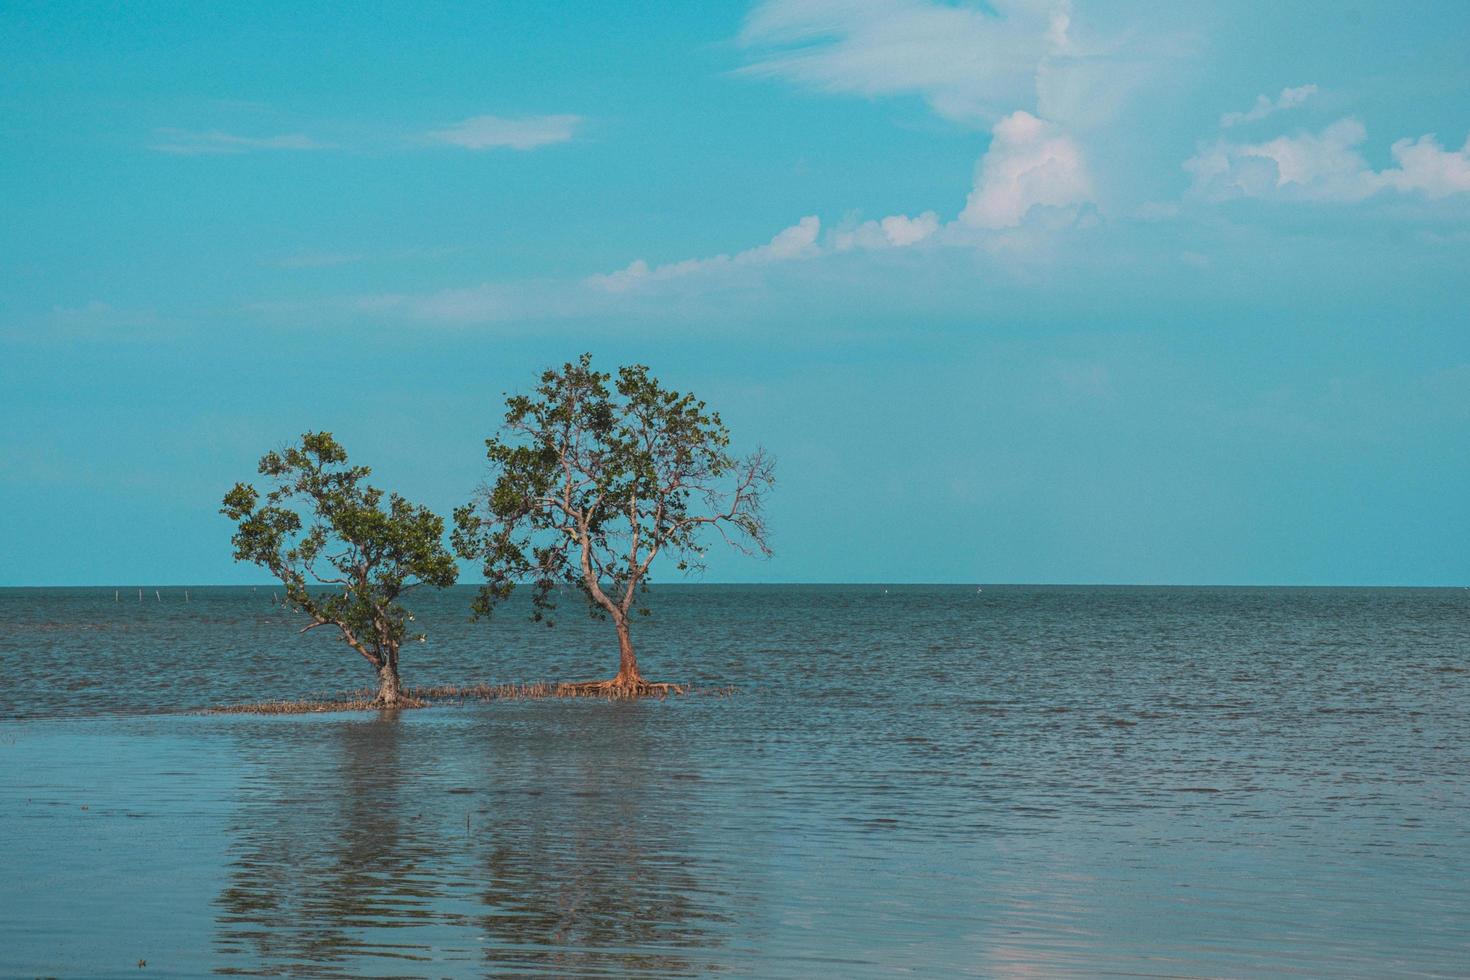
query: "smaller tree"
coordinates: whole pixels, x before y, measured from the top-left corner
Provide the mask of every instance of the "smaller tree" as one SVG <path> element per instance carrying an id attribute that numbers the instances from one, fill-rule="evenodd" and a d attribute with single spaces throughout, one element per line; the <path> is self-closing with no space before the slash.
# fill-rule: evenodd
<path id="1" fill-rule="evenodd" d="M 612 619 L 619 643 L 619 670 L 612 680 L 568 686 L 574 688 L 636 694 L 671 687 L 642 679 L 631 638 L 630 618 L 647 586 L 653 561 L 663 554 L 681 571 L 703 567 L 704 532 L 713 532 L 744 553 L 770 555 L 761 503 L 774 480 L 772 460 L 760 449 L 740 460 L 729 454 L 729 433 L 719 417 L 693 396 L 663 388 L 641 364 L 620 369 L 614 388 L 609 374 L 591 370 L 589 354 L 544 373 L 534 395 L 509 397 L 502 432 L 486 442 L 493 477 L 474 502 L 455 511 L 454 543 L 461 557 L 482 561 L 486 580 L 473 606 L 476 616 L 487 615 L 522 582 L 532 582 L 536 620 L 554 605 L 555 591 L 564 583 L 580 590 L 594 615 Z"/>
<path id="2" fill-rule="evenodd" d="M 377 676 L 376 706 L 391 707 L 405 703 L 399 672 L 399 657 L 409 613 L 398 600 L 422 584 L 443 588 L 455 583 L 459 568 L 443 543 L 444 519 L 392 493 L 383 507 L 383 491 L 365 484 L 370 468 L 349 465 L 346 451 L 326 432 L 304 433 L 300 445 L 262 456 L 258 472 L 276 483 L 263 500 L 252 485 L 239 483 L 225 496 L 221 512 L 238 524 L 232 540 L 235 559 L 263 566 L 283 583 L 287 603 L 312 619 L 300 632 L 327 626 L 371 664 Z"/>

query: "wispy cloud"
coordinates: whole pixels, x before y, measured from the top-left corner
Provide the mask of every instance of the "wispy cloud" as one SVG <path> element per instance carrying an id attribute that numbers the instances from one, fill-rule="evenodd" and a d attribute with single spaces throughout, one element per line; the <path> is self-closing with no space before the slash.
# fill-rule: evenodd
<path id="1" fill-rule="evenodd" d="M 1002 118 L 994 127 L 990 147 L 978 162 L 965 208 L 946 224 L 934 210 L 843 224 L 823 235 L 823 224 L 818 215 L 808 215 L 776 233 L 768 242 L 739 251 L 653 264 L 642 257 L 617 270 L 589 275 L 579 280 L 502 282 L 421 294 L 376 294 L 347 301 L 354 313 L 376 316 L 393 315 L 444 323 L 482 323 L 591 314 L 625 307 L 634 299 L 676 294 L 686 297 L 755 283 L 760 269 L 855 251 L 897 250 L 929 245 L 950 248 L 981 248 L 994 253 L 1037 248 L 1035 239 L 1078 224 L 1093 199 L 1092 181 L 1080 146 L 1059 127 L 1021 110 Z M 1033 237 L 1018 239 L 1011 233 L 1024 230 Z"/>
<path id="2" fill-rule="evenodd" d="M 108 341 L 145 342 L 181 334 L 189 328 L 187 322 L 176 317 L 160 315 L 156 309 L 120 307 L 100 300 L 93 300 L 77 305 L 54 305 L 47 311 L 30 316 L 0 318 L 0 340 L 42 343 L 60 338 L 81 341 Z"/>
<path id="3" fill-rule="evenodd" d="M 284 256 L 271 262 L 278 267 L 288 269 L 318 269 L 335 267 L 354 264 L 362 261 L 367 257 L 361 253 L 303 251 Z"/>
<path id="4" fill-rule="evenodd" d="M 695 258 L 654 266 L 641 259 L 620 270 L 611 273 L 594 275 L 585 280 L 588 285 L 611 292 L 619 292 L 643 283 L 654 283 L 734 267 L 760 265 L 816 256 L 820 251 L 817 244 L 821 223 L 817 216 L 805 216 L 797 223 L 777 233 L 768 243 L 732 255 L 722 254 L 707 258 Z"/>
<path id="5" fill-rule="evenodd" d="M 149 147 L 156 152 L 182 156 L 231 155 L 272 151 L 315 151 L 333 149 L 381 149 L 386 146 L 407 149 L 429 145 L 458 147 L 471 150 L 503 148 L 525 151 L 571 140 L 585 120 L 579 115 L 564 114 L 513 118 L 485 115 L 470 118 L 443 128 L 422 132 L 385 130 L 373 136 L 348 136 L 343 142 L 329 142 L 298 132 L 269 135 L 245 135 L 220 128 L 201 130 L 158 128 Z"/>
<path id="6" fill-rule="evenodd" d="M 1397 166 L 1375 172 L 1358 149 L 1366 140 L 1367 130 L 1361 121 L 1349 116 L 1314 133 L 1304 132 L 1251 145 L 1219 140 L 1204 147 L 1183 165 L 1193 178 L 1191 192 L 1196 196 L 1214 200 L 1243 197 L 1344 203 L 1360 201 L 1384 191 L 1419 194 L 1434 200 L 1470 191 L 1470 137 L 1459 150 L 1446 150 L 1433 134 L 1397 140 L 1389 150 Z"/>
<path id="7" fill-rule="evenodd" d="M 575 115 L 552 115 L 512 118 L 488 115 L 470 118 L 446 128 L 430 131 L 424 135 L 428 140 L 474 150 L 509 148 L 520 151 L 527 151 L 546 145 L 569 141 L 583 122 L 583 117 Z"/>
<path id="8" fill-rule="evenodd" d="M 1194 45 L 1188 36 L 1169 32 L 1162 22 L 1135 23 L 1106 34 L 1074 17 L 1070 0 L 992 0 L 988 3 L 953 4 L 929 0 L 764 0 L 749 14 L 739 38 L 755 59 L 739 72 L 748 76 L 775 78 L 823 92 L 870 97 L 917 95 L 940 117 L 966 124 L 991 124 L 1020 108 L 1079 132 L 1110 125 L 1134 95 L 1171 62 L 1189 56 Z"/>
<path id="9" fill-rule="evenodd" d="M 634 308 L 642 301 L 664 297 L 661 287 L 679 283 L 685 296 L 698 296 L 712 289 L 740 288 L 754 281 L 748 277 L 762 268 L 825 254 L 818 241 L 822 225 L 816 216 L 808 216 L 773 236 L 769 242 L 740 252 L 652 265 L 640 259 L 617 271 L 574 279 L 509 280 L 423 293 L 383 293 L 350 297 L 329 303 L 329 312 L 348 316 L 395 317 L 450 326 L 495 323 L 505 324 L 554 318 L 578 317 Z M 303 308 L 292 304 L 255 304 L 254 312 L 280 316 L 294 316 L 319 311 L 320 307 Z"/>
<path id="10" fill-rule="evenodd" d="M 1272 99 L 1264 95 L 1259 95 L 1250 110 L 1230 112 L 1223 114 L 1219 123 L 1223 129 L 1260 120 L 1282 111 L 1297 107 L 1305 102 L 1319 90 L 1315 83 L 1301 86 L 1284 88 L 1277 98 Z"/>
<path id="11" fill-rule="evenodd" d="M 995 0 L 992 12 L 976 8 L 951 6 L 922 0 L 768 0 L 751 11 L 739 41 L 762 54 L 742 73 L 787 80 L 826 92 L 874 96 L 918 94 L 941 116 L 962 121 L 994 119 L 1011 108 L 1034 100 L 1037 64 L 1048 52 L 1065 43 L 1067 24 L 1064 4 L 1021 0 Z"/>
<path id="12" fill-rule="evenodd" d="M 61 330 L 78 333 L 96 333 L 121 328 L 148 327 L 156 326 L 161 322 L 157 312 L 151 309 L 123 309 L 98 300 L 93 300 L 85 304 L 73 307 L 56 306 L 51 309 L 51 322 Z"/>
<path id="13" fill-rule="evenodd" d="M 286 253 L 278 253 L 262 259 L 263 263 L 280 268 L 305 270 L 322 269 L 373 262 L 432 261 L 463 252 L 463 246 L 427 246 L 412 245 L 397 248 L 366 250 L 362 251 L 303 249 Z"/>
<path id="14" fill-rule="evenodd" d="M 154 131 L 156 142 L 149 147 L 158 152 L 179 155 L 214 155 L 241 154 L 260 151 L 307 151 L 329 149 L 332 145 L 299 133 L 268 136 L 243 136 L 218 130 L 198 131 L 165 128 Z"/>

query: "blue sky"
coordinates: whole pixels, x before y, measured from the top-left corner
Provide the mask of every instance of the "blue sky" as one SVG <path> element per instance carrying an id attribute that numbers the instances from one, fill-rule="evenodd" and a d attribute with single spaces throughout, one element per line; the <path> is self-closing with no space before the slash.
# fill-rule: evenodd
<path id="1" fill-rule="evenodd" d="M 260 573 L 233 565 L 218 498 L 261 454 L 308 428 L 330 430 L 387 485 L 447 512 L 476 486 L 504 393 L 529 388 L 540 369 L 590 350 L 604 368 L 636 360 L 721 409 L 740 447 L 766 446 L 779 460 L 772 561 L 715 556 L 708 581 L 1470 584 L 1470 58 L 1470 5 L 1455 3 L 1131 3 L 1048 0 L 766 0 L 762 3 L 365 5 L 304 12 L 299 4 L 5 4 L 0 21 L 0 585 L 249 582 Z"/>

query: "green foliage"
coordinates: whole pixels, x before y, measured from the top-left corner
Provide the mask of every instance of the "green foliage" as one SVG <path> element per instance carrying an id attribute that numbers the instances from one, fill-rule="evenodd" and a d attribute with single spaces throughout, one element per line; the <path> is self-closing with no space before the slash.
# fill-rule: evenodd
<path id="1" fill-rule="evenodd" d="M 641 364 L 622 368 L 616 377 L 592 369 L 590 354 L 543 373 L 534 394 L 509 397 L 502 430 L 486 442 L 492 477 L 475 501 L 455 511 L 454 547 L 462 557 L 482 561 L 487 582 L 473 605 L 476 616 L 487 615 L 522 582 L 533 583 L 536 620 L 554 605 L 555 593 L 565 585 L 582 591 L 594 616 L 609 615 L 622 624 L 647 583 L 650 565 L 659 554 L 671 557 L 680 571 L 703 568 L 702 536 L 714 532 L 745 553 L 770 555 L 761 504 L 773 481 L 773 463 L 761 450 L 741 460 L 729 454 L 730 436 L 720 417 L 692 395 L 664 389 Z"/>
<path id="2" fill-rule="evenodd" d="M 254 487 L 240 482 L 225 495 L 221 512 L 238 524 L 232 540 L 235 559 L 263 566 L 282 582 L 288 602 L 313 619 L 307 629 L 323 626 L 337 627 L 343 639 L 379 669 L 396 665 L 409 613 L 398 600 L 420 584 L 444 588 L 455 583 L 459 569 L 443 543 L 444 519 L 396 494 L 387 495 L 366 483 L 369 467 L 349 465 L 345 450 L 327 433 L 307 432 L 297 446 L 264 455 L 258 471 L 275 485 L 263 499 Z"/>

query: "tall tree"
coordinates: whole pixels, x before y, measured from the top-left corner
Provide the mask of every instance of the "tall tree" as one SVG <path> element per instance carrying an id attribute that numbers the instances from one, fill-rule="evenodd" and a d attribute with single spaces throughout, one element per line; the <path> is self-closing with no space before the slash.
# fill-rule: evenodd
<path id="1" fill-rule="evenodd" d="M 621 653 L 615 678 L 571 687 L 635 694 L 670 688 L 647 682 L 640 673 L 630 633 L 631 614 L 649 612 L 641 603 L 654 560 L 663 555 L 682 572 L 703 567 L 703 539 L 709 531 L 747 554 L 771 554 L 761 505 L 773 482 L 773 462 L 761 449 L 741 459 L 729 454 L 729 433 L 719 416 L 692 395 L 666 389 L 641 364 L 620 369 L 616 380 L 592 369 L 590 355 L 544 373 L 533 395 L 510 397 L 500 433 L 486 441 L 491 477 L 475 501 L 455 511 L 454 543 L 461 557 L 482 561 L 486 582 L 475 600 L 475 615 L 487 615 L 522 582 L 532 582 L 536 620 L 554 605 L 555 591 L 564 583 L 581 590 L 594 615 L 612 619 Z"/>
<path id="2" fill-rule="evenodd" d="M 384 502 L 384 491 L 368 485 L 369 467 L 349 465 L 346 452 L 327 432 L 307 432 L 297 446 L 264 455 L 258 471 L 275 483 L 263 501 L 254 487 L 240 482 L 225 496 L 221 512 L 238 524 L 233 541 L 235 559 L 263 566 L 283 583 L 287 603 L 312 619 L 300 632 L 325 627 L 337 630 L 339 638 L 368 661 L 377 673 L 376 705 L 390 707 L 405 703 L 399 672 L 399 656 L 409 615 L 399 599 L 422 584 L 445 588 L 455 583 L 459 568 L 443 542 L 444 519 L 394 493 Z"/>

